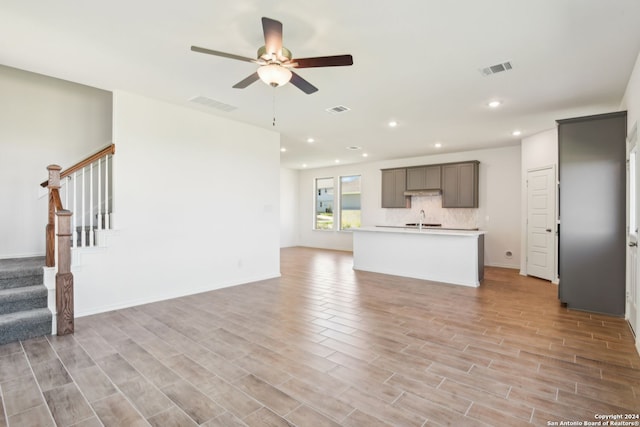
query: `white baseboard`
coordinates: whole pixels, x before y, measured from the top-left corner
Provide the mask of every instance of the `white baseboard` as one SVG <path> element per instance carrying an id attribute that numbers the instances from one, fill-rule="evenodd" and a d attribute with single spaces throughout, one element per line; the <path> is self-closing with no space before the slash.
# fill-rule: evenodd
<path id="1" fill-rule="evenodd" d="M 23 258 L 44 257 L 45 255 L 46 254 L 39 252 L 35 252 L 37 253 L 27 253 L 9 254 L 5 254 L 1 256 L 0 255 L 0 259 L 10 259 Z"/>
<path id="2" fill-rule="evenodd" d="M 512 265 L 508 264 L 494 263 L 485 263 L 485 266 L 488 267 L 494 267 L 512 269 L 519 269 L 519 266 Z"/>

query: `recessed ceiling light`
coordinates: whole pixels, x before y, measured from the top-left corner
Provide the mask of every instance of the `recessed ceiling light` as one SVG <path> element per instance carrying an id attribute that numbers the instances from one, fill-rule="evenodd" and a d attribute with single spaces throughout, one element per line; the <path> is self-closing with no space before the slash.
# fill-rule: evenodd
<path id="1" fill-rule="evenodd" d="M 355 151 L 360 150 L 363 148 L 359 146 L 347 146 L 346 149 L 348 150 Z"/>
<path id="2" fill-rule="evenodd" d="M 307 143 L 313 143 L 315 142 L 314 138 L 309 137 L 307 140 Z"/>
<path id="3" fill-rule="evenodd" d="M 282 152 L 286 152 L 288 150 L 284 147 L 281 147 L 280 151 Z"/>
<path id="4" fill-rule="evenodd" d="M 397 121 L 393 121 L 393 120 L 388 123 L 389 127 L 397 127 L 398 124 Z"/>
<path id="5" fill-rule="evenodd" d="M 437 141 L 434 145 L 435 148 L 440 148 L 442 147 L 442 143 L 438 142 Z"/>
<path id="6" fill-rule="evenodd" d="M 340 161 L 341 160 L 337 159 L 336 158 L 335 163 L 340 163 Z"/>
<path id="7" fill-rule="evenodd" d="M 304 162 L 302 165 L 303 168 L 306 168 L 307 166 L 306 162 L 305 164 Z"/>
<path id="8" fill-rule="evenodd" d="M 521 131 L 519 130 L 514 130 L 512 133 L 513 136 L 519 136 L 521 135 Z"/>
<path id="9" fill-rule="evenodd" d="M 488 102 L 488 106 L 492 108 L 496 108 L 500 106 L 501 105 L 501 101 L 495 100 Z"/>
<path id="10" fill-rule="evenodd" d="M 363 153 L 362 156 L 364 157 L 368 157 L 368 153 Z"/>

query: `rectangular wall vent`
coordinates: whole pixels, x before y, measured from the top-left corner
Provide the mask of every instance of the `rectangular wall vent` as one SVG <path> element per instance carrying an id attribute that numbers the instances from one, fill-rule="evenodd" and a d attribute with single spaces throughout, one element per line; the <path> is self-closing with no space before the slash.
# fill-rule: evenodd
<path id="1" fill-rule="evenodd" d="M 506 71 L 512 70 L 512 65 L 510 61 L 493 65 L 483 68 L 479 69 L 482 75 L 486 76 Z"/>
<path id="2" fill-rule="evenodd" d="M 216 100 L 203 96 L 195 96 L 188 101 L 206 106 L 212 108 L 227 112 L 230 112 L 238 108 L 236 107 Z"/>
<path id="3" fill-rule="evenodd" d="M 351 109 L 345 106 L 340 105 L 333 107 L 332 107 L 325 110 L 331 113 L 336 114 L 348 111 Z"/>

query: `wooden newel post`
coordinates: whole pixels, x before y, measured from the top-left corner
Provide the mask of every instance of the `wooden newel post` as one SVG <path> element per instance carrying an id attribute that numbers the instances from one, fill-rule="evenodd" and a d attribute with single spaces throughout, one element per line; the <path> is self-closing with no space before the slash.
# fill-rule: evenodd
<path id="1" fill-rule="evenodd" d="M 60 176 L 61 167 L 57 165 L 51 165 L 47 166 L 48 174 L 48 183 L 47 187 L 49 190 L 48 213 L 48 219 L 46 227 L 46 254 L 45 265 L 48 267 L 55 267 L 55 217 L 56 205 L 59 200 Z"/>
<path id="2" fill-rule="evenodd" d="M 56 275 L 56 300 L 57 322 L 57 335 L 64 335 L 74 333 L 74 299 L 73 276 L 70 270 L 71 264 L 71 212 L 67 210 L 61 210 L 56 213 L 58 217 L 58 271 Z"/>

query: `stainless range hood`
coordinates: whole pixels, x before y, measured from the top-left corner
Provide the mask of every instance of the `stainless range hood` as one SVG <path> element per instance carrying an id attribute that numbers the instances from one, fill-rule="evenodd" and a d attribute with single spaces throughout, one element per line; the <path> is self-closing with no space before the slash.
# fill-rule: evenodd
<path id="1" fill-rule="evenodd" d="M 437 196 L 442 194 L 442 190 L 440 189 L 432 189 L 428 190 L 408 190 L 404 192 L 405 197 L 406 196 Z"/>

